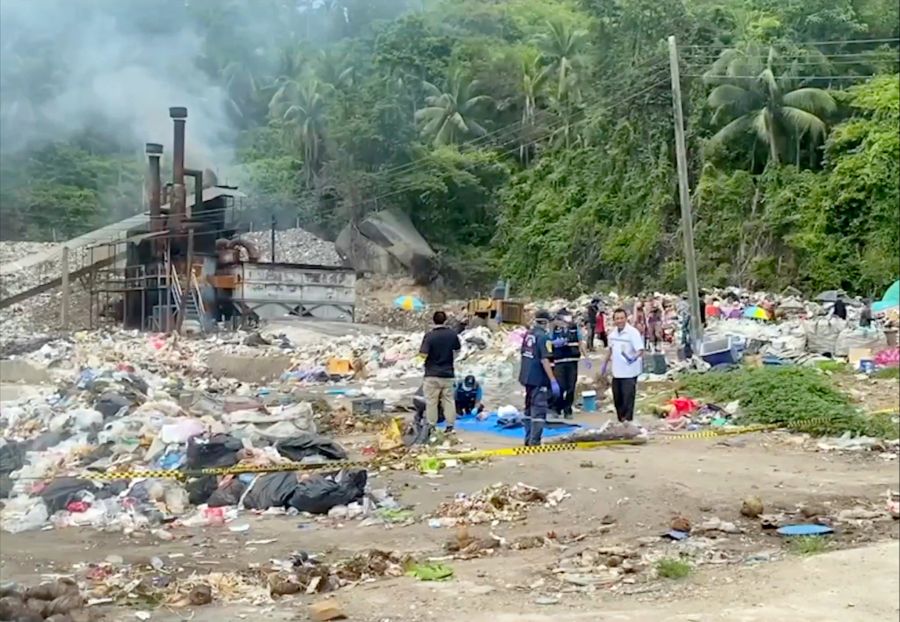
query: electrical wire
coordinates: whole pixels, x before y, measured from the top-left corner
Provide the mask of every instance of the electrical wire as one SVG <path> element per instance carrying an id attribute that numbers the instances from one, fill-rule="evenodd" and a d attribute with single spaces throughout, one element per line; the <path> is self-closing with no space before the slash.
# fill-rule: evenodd
<path id="1" fill-rule="evenodd" d="M 789 76 L 789 78 L 796 81 L 819 80 L 870 80 L 874 77 L 872 75 L 850 76 L 847 75 L 841 76 L 832 75 L 828 76 L 818 75 L 810 76 L 804 75 L 802 76 Z M 757 75 L 722 75 L 690 74 L 681 74 L 681 77 L 690 78 L 703 78 L 725 80 L 739 80 L 743 79 L 750 80 L 755 80 L 760 77 Z"/>
<path id="2" fill-rule="evenodd" d="M 790 44 L 800 46 L 809 45 L 807 46 L 820 45 L 852 45 L 882 43 L 896 43 L 900 42 L 900 38 L 894 37 L 890 38 L 855 39 L 847 40 L 813 41 L 804 41 L 790 42 Z M 679 49 L 698 49 L 723 48 L 734 47 L 721 43 L 716 44 L 694 45 L 678 45 Z"/>
<path id="3" fill-rule="evenodd" d="M 661 79 L 625 97 L 617 99 L 614 103 L 606 107 L 606 111 L 616 108 L 645 94 L 668 82 L 666 79 Z M 546 128 L 545 134 L 540 137 L 518 144 L 509 149 L 499 152 L 499 155 L 508 155 L 513 154 L 523 147 L 532 145 L 544 140 L 556 130 L 564 127 L 567 123 L 564 119 L 554 126 Z M 365 199 L 360 203 L 364 205 L 404 193 L 417 188 L 415 184 L 409 184 L 400 188 Z M 195 232 L 195 236 L 206 236 L 233 231 L 235 227 L 224 227 L 219 229 L 207 230 L 199 230 Z M 187 233 L 179 233 L 167 232 L 163 235 L 158 235 L 147 239 L 154 239 L 161 240 L 185 237 Z M 576 127 L 591 120 L 591 116 L 568 122 L 569 127 Z M 122 244 L 128 240 L 120 240 L 103 246 Z M 208 214 L 219 210 L 211 210 L 203 214 Z"/>
<path id="4" fill-rule="evenodd" d="M 459 143 L 459 147 L 473 146 L 497 134 L 508 130 L 517 131 L 525 124 L 525 120 L 520 120 L 494 130 L 484 135 Z M 645 68 L 656 69 L 667 61 L 666 57 L 660 54 L 658 58 L 651 57 L 643 61 L 637 65 L 628 70 L 633 73 L 636 70 Z M 374 171 L 374 174 L 381 175 L 393 174 L 419 162 L 427 162 L 429 158 L 422 158 L 410 162 Z M 657 64 L 657 68 L 652 66 Z"/>

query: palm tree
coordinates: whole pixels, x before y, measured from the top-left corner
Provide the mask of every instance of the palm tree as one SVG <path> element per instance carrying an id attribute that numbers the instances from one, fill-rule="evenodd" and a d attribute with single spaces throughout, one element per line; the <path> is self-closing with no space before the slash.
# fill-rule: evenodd
<path id="1" fill-rule="evenodd" d="M 522 78 L 521 85 L 523 110 L 521 123 L 523 136 L 527 138 L 531 135 L 534 128 L 537 110 L 537 100 L 542 93 L 550 75 L 550 68 L 541 66 L 541 59 L 539 55 L 533 54 L 524 56 L 522 64 Z M 527 165 L 528 157 L 528 148 L 523 144 L 520 148 L 520 157 Z"/>
<path id="2" fill-rule="evenodd" d="M 323 82 L 330 85 L 336 89 L 344 87 L 352 87 L 355 75 L 355 68 L 347 61 L 346 57 L 327 50 L 321 50 L 317 59 L 316 74 Z"/>
<path id="3" fill-rule="evenodd" d="M 563 119 L 563 127 L 561 131 L 565 137 L 565 145 L 569 146 L 571 104 L 579 99 L 577 70 L 583 63 L 583 54 L 587 39 L 587 32 L 579 29 L 562 20 L 548 21 L 548 30 L 540 41 L 540 47 L 545 57 L 550 63 L 550 69 L 556 73 L 556 91 L 554 97 L 555 105 Z"/>
<path id="4" fill-rule="evenodd" d="M 270 115 L 275 119 L 280 120 L 288 131 L 288 140 L 292 146 L 301 150 L 303 154 L 306 185 L 311 185 L 321 166 L 324 149 L 326 122 L 325 87 L 315 78 L 284 79 L 269 104 Z"/>
<path id="5" fill-rule="evenodd" d="M 416 111 L 414 120 L 424 123 L 421 130 L 422 136 L 433 137 L 433 146 L 438 146 L 457 143 L 466 136 L 482 136 L 487 132 L 475 119 L 482 105 L 494 100 L 489 96 L 476 94 L 479 87 L 477 81 L 468 81 L 459 69 L 452 71 L 447 82 L 447 87 L 444 92 L 430 82 L 424 81 L 423 88 L 426 94 L 425 100 L 426 106 Z"/>
<path id="6" fill-rule="evenodd" d="M 709 140 L 711 146 L 728 143 L 740 136 L 751 133 L 768 147 L 769 162 L 776 165 L 793 150 L 798 165 L 803 138 L 808 139 L 811 161 L 814 161 L 816 148 L 826 136 L 826 118 L 836 110 L 835 101 L 828 92 L 821 89 L 801 86 L 803 80 L 797 77 L 798 64 L 777 76 L 774 68 L 775 58 L 774 51 L 770 49 L 764 65 L 758 49 L 751 48 L 747 51 L 726 50 L 704 75 L 704 82 L 715 86 L 708 96 L 708 105 L 714 109 L 713 123 L 728 122 Z"/>

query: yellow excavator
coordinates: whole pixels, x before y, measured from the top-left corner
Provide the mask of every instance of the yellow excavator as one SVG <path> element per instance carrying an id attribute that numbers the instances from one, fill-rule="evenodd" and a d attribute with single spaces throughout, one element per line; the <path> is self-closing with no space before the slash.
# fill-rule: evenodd
<path id="1" fill-rule="evenodd" d="M 519 325 L 524 324 L 524 303 L 508 300 L 509 288 L 509 282 L 500 281 L 494 288 L 491 298 L 477 298 L 468 300 L 466 308 L 470 326 L 477 323 L 476 318 L 486 322 L 491 319 L 498 324 L 512 324 Z"/>

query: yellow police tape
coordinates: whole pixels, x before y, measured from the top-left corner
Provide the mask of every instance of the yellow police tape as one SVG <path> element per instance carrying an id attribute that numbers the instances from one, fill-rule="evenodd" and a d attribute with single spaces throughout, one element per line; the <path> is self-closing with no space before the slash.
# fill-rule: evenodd
<path id="1" fill-rule="evenodd" d="M 141 478 L 151 478 L 185 480 L 193 477 L 243 474 L 248 473 L 269 473 L 291 471 L 333 471 L 350 468 L 370 468 L 374 466 L 389 466 L 385 463 L 374 461 L 335 461 L 324 463 L 299 463 L 293 462 L 266 466 L 243 465 L 185 470 L 170 469 L 166 470 L 143 470 L 111 471 L 103 473 L 90 472 L 83 474 L 83 478 L 101 481 Z M 420 465 L 425 462 L 467 461 L 485 459 L 493 457 L 507 457 L 594 449 L 617 446 L 636 446 L 646 444 L 647 439 L 623 439 L 619 440 L 593 441 L 548 444 L 537 446 L 522 446 L 480 450 L 455 454 L 423 455 L 418 457 Z M 770 425 L 695 432 L 660 437 L 666 440 L 686 440 L 716 438 L 776 429 L 779 427 Z"/>
<path id="2" fill-rule="evenodd" d="M 374 466 L 392 466 L 380 461 L 345 461 L 321 463 L 299 463 L 293 462 L 266 466 L 241 465 L 190 470 L 146 470 L 114 471 L 102 473 L 90 472 L 82 476 L 87 479 L 104 481 L 139 478 L 152 478 L 186 480 L 193 477 L 228 475 L 251 473 L 269 473 L 291 471 L 333 471 L 350 468 L 370 468 Z M 424 455 L 418 456 L 420 470 L 433 470 L 429 463 L 443 463 L 449 461 L 468 461 L 499 457 L 507 457 L 593 449 L 617 446 L 633 446 L 647 444 L 647 439 L 622 439 L 618 440 L 554 443 L 537 446 L 522 446 L 480 450 L 455 454 Z M 793 422 L 788 426 L 775 424 L 743 426 L 656 436 L 664 441 L 708 439 L 783 429 L 801 431 L 808 426 L 825 424 L 832 420 L 826 417 L 819 417 Z"/>

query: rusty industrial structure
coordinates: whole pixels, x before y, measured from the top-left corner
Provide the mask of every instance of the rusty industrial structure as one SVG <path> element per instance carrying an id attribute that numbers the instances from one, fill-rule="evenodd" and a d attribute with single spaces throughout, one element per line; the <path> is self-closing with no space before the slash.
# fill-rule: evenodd
<path id="1" fill-rule="evenodd" d="M 89 247 L 86 276 L 91 299 L 90 310 L 92 327 L 101 316 L 112 316 L 127 328 L 165 332 L 185 330 L 205 331 L 220 327 L 236 327 L 287 315 L 341 321 L 353 321 L 355 302 L 355 272 L 350 268 L 297 264 L 262 262 L 255 245 L 239 237 L 236 222 L 241 193 L 235 187 L 218 185 L 213 172 L 186 167 L 185 140 L 188 109 L 174 106 L 168 110 L 173 123 L 172 179 L 170 183 L 162 184 L 163 145 L 147 142 L 147 214 L 124 221 L 127 231 L 122 237 Z M 188 179 L 192 192 L 188 195 Z"/>

